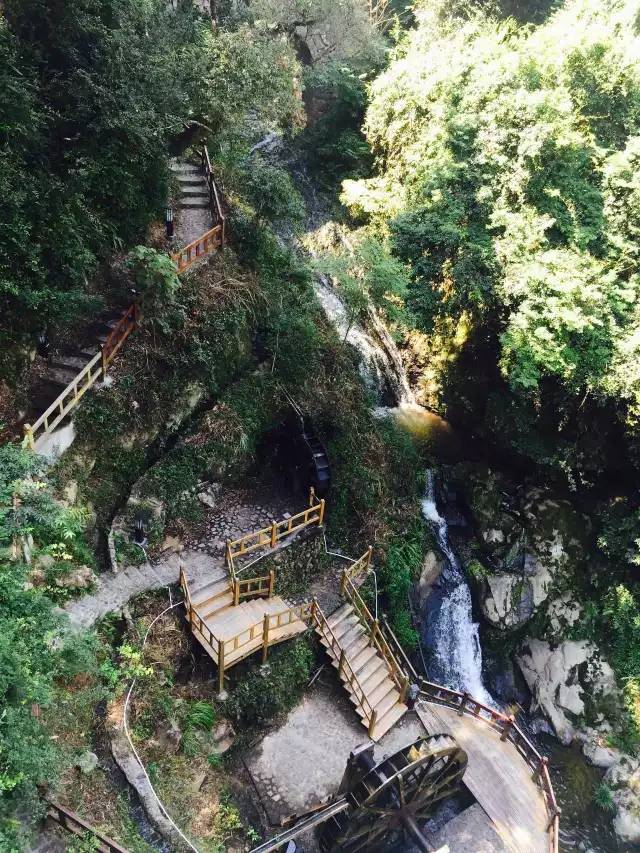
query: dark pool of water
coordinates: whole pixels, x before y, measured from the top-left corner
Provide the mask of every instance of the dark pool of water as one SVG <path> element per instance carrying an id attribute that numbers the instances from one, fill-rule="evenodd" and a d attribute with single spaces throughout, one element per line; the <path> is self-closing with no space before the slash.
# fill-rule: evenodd
<path id="1" fill-rule="evenodd" d="M 595 802 L 595 793 L 603 778 L 603 772 L 587 763 L 578 744 L 567 747 L 562 746 L 554 737 L 540 735 L 539 740 L 549 760 L 549 768 L 558 804 L 562 811 L 560 823 L 560 850 L 565 851 L 579 850 L 591 853 L 630 853 L 638 848 L 619 841 L 613 829 L 613 815 L 597 806 Z"/>

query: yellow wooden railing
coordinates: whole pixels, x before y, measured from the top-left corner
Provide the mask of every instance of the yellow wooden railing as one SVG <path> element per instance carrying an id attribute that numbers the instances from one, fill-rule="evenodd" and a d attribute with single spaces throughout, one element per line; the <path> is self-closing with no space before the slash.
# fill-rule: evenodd
<path id="1" fill-rule="evenodd" d="M 242 580 L 236 570 L 235 560 L 260 549 L 275 549 L 281 541 L 308 527 L 315 525 L 322 526 L 325 512 L 325 500 L 316 500 L 313 488 L 310 492 L 309 507 L 290 518 L 272 522 L 270 526 L 250 533 L 240 538 L 226 543 L 225 561 L 229 570 L 234 599 L 236 605 L 244 598 L 257 596 L 272 597 L 274 593 L 274 573 Z"/>
<path id="2" fill-rule="evenodd" d="M 179 274 L 185 271 L 204 255 L 208 254 L 215 249 L 222 246 L 223 234 L 223 229 L 222 225 L 216 225 L 178 252 L 171 255 L 171 259 L 176 265 Z"/>
<path id="3" fill-rule="evenodd" d="M 35 449 L 35 442 L 41 433 L 51 433 L 68 414 L 77 406 L 84 395 L 102 377 L 106 375 L 108 367 L 126 340 L 138 325 L 138 310 L 136 305 L 132 305 L 114 328 L 100 350 L 79 373 L 42 415 L 32 424 L 25 424 L 23 445 L 31 450 Z"/>
<path id="4" fill-rule="evenodd" d="M 343 681 L 349 686 L 363 712 L 364 717 L 367 724 L 369 737 L 372 737 L 377 720 L 377 711 L 370 703 L 353 667 L 335 635 L 326 617 L 314 598 L 312 605 L 311 617 L 317 626 L 333 652 L 338 664 L 338 672 Z"/>
<path id="5" fill-rule="evenodd" d="M 371 568 L 373 548 L 370 546 L 363 556 L 356 561 L 344 572 L 352 582 L 367 574 Z"/>
<path id="6" fill-rule="evenodd" d="M 400 702 L 405 700 L 409 684 L 409 679 L 395 657 L 377 619 L 373 616 L 350 578 L 348 570 L 344 570 L 342 575 L 341 590 L 343 597 L 350 603 L 359 619 L 369 634 L 371 644 L 376 648 L 384 661 L 388 671 L 400 694 Z M 370 556 L 371 548 L 363 558 Z"/>

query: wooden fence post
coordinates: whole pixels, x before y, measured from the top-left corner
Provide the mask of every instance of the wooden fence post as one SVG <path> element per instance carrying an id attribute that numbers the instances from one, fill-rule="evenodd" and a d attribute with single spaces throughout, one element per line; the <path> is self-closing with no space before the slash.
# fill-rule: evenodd
<path id="1" fill-rule="evenodd" d="M 368 734 L 371 739 L 373 736 L 373 732 L 375 728 L 375 725 L 377 721 L 377 710 L 373 709 L 368 728 Z"/>
<path id="2" fill-rule="evenodd" d="M 509 733 L 515 722 L 515 718 L 514 715 L 510 715 L 509 717 L 504 720 L 503 725 L 502 731 L 500 739 L 503 742 L 507 740 Z"/>
<path id="3" fill-rule="evenodd" d="M 400 692 L 400 696 L 399 701 L 404 704 L 407 694 L 409 685 L 409 679 L 406 675 L 402 682 L 402 688 Z"/>
<path id="4" fill-rule="evenodd" d="M 344 648 L 341 651 L 339 663 L 338 673 L 340 677 L 344 677 L 343 676 L 344 663 L 346 658 L 346 654 Z"/>
<path id="5" fill-rule="evenodd" d="M 321 527 L 323 524 L 325 509 L 325 500 L 321 498 L 320 505 L 320 512 L 319 519 L 318 523 Z"/>
<path id="6" fill-rule="evenodd" d="M 270 546 L 273 550 L 276 546 L 277 542 L 277 525 L 276 521 L 272 521 Z"/>
<path id="7" fill-rule="evenodd" d="M 537 766 L 535 769 L 532 777 L 534 782 L 539 782 L 544 770 L 548 764 L 548 758 L 545 756 L 541 756 Z"/>
<path id="8" fill-rule="evenodd" d="M 311 603 L 311 615 L 312 621 L 318 623 L 317 610 L 317 599 L 313 595 Z"/>
<path id="9" fill-rule="evenodd" d="M 469 696 L 467 692 L 465 691 L 462 696 L 462 700 L 457 712 L 459 716 L 463 716 L 464 712 Z"/>
<path id="10" fill-rule="evenodd" d="M 35 441 L 33 432 L 32 428 L 30 424 L 24 424 L 24 443 L 27 449 L 33 451 L 35 448 Z"/>
<path id="11" fill-rule="evenodd" d="M 378 632 L 379 634 L 379 623 L 377 619 L 373 622 L 370 633 L 371 644 L 375 646 L 375 642 Z"/>
<path id="12" fill-rule="evenodd" d="M 309 498 L 309 507 L 313 507 L 315 502 L 315 490 L 313 486 L 310 487 Z"/>
<path id="13" fill-rule="evenodd" d="M 263 643 L 262 660 L 263 666 L 266 662 L 268 657 L 269 637 L 269 627 L 270 615 L 266 612 L 264 616 L 263 627 Z"/>
<path id="14" fill-rule="evenodd" d="M 367 570 L 368 571 L 371 565 L 373 548 L 372 546 L 369 546 L 366 564 Z"/>
<path id="15" fill-rule="evenodd" d="M 219 695 L 224 694 L 224 660 L 225 656 L 224 645 L 224 640 L 218 640 L 218 659 L 219 681 Z"/>
<path id="16" fill-rule="evenodd" d="M 234 592 L 234 606 L 238 606 L 239 602 L 240 594 L 240 582 L 234 576 L 233 580 Z"/>
<path id="17" fill-rule="evenodd" d="M 269 591 L 268 596 L 269 598 L 273 597 L 274 593 L 275 583 L 275 571 L 272 569 L 269 574 Z"/>
<path id="18" fill-rule="evenodd" d="M 347 575 L 347 571 L 343 569 L 341 580 L 341 585 L 340 587 L 341 595 L 345 595 L 346 591 Z"/>

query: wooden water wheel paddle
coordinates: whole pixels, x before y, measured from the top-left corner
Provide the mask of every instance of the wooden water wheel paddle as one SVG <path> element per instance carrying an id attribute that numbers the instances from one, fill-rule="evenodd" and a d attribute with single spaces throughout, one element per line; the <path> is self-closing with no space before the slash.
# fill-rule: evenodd
<path id="1" fill-rule="evenodd" d="M 419 827 L 419 822 L 427 818 L 441 801 L 457 792 L 467 765 L 467 756 L 452 737 L 445 735 L 436 735 L 422 738 L 375 765 L 372 746 L 361 747 L 352 754 L 341 788 L 350 805 L 348 809 L 330 818 L 324 826 L 320 843 L 321 849 L 327 853 L 349 853 L 382 851 L 403 838 L 408 838 L 422 850 L 431 850 Z"/>

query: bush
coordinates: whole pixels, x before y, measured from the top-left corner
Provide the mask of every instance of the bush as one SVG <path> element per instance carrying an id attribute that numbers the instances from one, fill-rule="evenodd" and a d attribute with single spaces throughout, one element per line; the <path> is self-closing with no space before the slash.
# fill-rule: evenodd
<path id="1" fill-rule="evenodd" d="M 270 652 L 268 669 L 263 672 L 257 667 L 253 667 L 240 683 L 234 687 L 226 703 L 225 712 L 246 724 L 262 722 L 295 706 L 308 683 L 314 658 L 314 652 L 307 638 L 299 638 L 283 647 Z"/>

